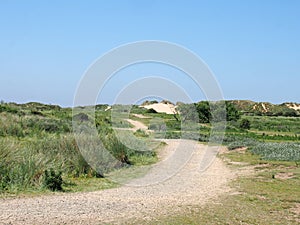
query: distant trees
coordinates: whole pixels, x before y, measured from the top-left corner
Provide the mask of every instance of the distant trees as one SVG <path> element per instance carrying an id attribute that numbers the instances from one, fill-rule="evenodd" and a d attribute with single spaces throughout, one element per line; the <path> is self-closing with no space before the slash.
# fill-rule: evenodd
<path id="1" fill-rule="evenodd" d="M 203 102 L 196 103 L 196 107 L 198 114 L 199 118 L 199 122 L 202 123 L 209 123 L 212 117 L 211 114 L 210 106 L 208 101 L 201 101 Z"/>
<path id="2" fill-rule="evenodd" d="M 181 118 L 183 121 L 188 120 L 198 121 L 198 119 L 200 123 L 208 123 L 213 121 L 217 122 L 220 121 L 224 121 L 225 119 L 228 121 L 238 121 L 240 118 L 240 113 L 236 108 L 231 102 L 224 101 L 216 102 L 215 102 L 202 101 L 194 104 L 180 104 L 178 107 L 178 111 L 180 112 Z"/>
<path id="3" fill-rule="evenodd" d="M 206 101 L 202 102 L 197 103 L 197 111 L 199 115 L 199 118 L 200 122 L 205 123 L 211 122 L 213 120 L 216 122 L 225 120 L 230 121 L 236 121 L 241 118 L 240 117 L 240 113 L 236 108 L 231 102 L 214 102 L 210 103 Z"/>
<path id="4" fill-rule="evenodd" d="M 240 119 L 240 112 L 238 111 L 233 103 L 226 101 L 225 104 L 226 104 L 226 108 L 227 116 L 226 114 L 227 120 L 228 121 L 236 121 Z"/>

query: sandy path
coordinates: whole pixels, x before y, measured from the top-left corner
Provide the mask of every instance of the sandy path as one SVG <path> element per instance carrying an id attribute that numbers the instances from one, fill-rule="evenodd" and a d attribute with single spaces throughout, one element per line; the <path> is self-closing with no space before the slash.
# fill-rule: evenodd
<path id="1" fill-rule="evenodd" d="M 5 199 L 0 199 L 0 224 L 101 224 L 105 223 L 114 224 L 120 224 L 128 221 L 132 223 L 138 219 L 146 220 L 153 217 L 157 218 L 161 215 L 175 214 L 185 208 L 202 205 L 215 199 L 221 194 L 230 190 L 226 185 L 228 181 L 234 178 L 233 174 L 218 157 L 213 163 L 209 169 L 202 173 L 199 172 L 199 163 L 203 156 L 205 146 L 192 141 L 184 140 L 186 145 L 192 144 L 195 148 L 189 161 L 177 174 L 166 180 L 157 184 L 153 185 L 137 187 L 131 186 L 123 186 L 119 188 L 87 193 L 71 193 L 29 198 Z M 172 151 L 177 148 L 179 140 L 165 140 L 168 144 L 166 148 L 165 160 L 172 155 Z M 150 174 L 145 176 L 145 181 L 152 179 L 157 179 L 150 170 Z M 156 173 L 165 173 L 165 171 L 153 171 Z M 139 184 L 143 183 L 143 178 L 139 181 Z"/>
<path id="2" fill-rule="evenodd" d="M 146 118 L 150 118 L 152 117 L 141 115 L 143 114 L 131 114 L 136 117 L 140 118 L 144 119 L 142 118 L 148 119 Z"/>
<path id="3" fill-rule="evenodd" d="M 126 119 L 126 121 L 127 121 L 133 125 L 134 127 L 133 126 L 132 130 L 137 131 L 139 129 L 144 130 L 148 130 L 148 127 L 141 122 L 130 119 Z"/>
<path id="4" fill-rule="evenodd" d="M 113 129 L 118 130 L 132 131 L 134 132 L 140 129 L 146 131 L 146 132 L 150 132 L 150 130 L 148 130 L 148 127 L 142 123 L 141 122 L 130 119 L 124 119 L 128 122 L 134 126 L 131 128 L 122 128 L 116 127 Z"/>

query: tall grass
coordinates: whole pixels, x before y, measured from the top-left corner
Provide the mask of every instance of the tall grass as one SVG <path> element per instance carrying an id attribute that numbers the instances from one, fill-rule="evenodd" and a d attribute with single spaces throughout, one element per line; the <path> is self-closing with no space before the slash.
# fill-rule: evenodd
<path id="1" fill-rule="evenodd" d="M 17 141 L 11 138 L 0 138 L 0 190 L 21 190 L 31 188 L 39 188 L 41 185 L 43 173 L 47 170 L 54 169 L 57 171 L 63 171 L 65 175 L 77 176 L 88 173 L 92 170 L 80 153 L 75 141 L 72 135 L 69 135 L 58 137 L 54 135 L 38 139 L 31 139 L 23 142 Z"/>
<path id="2" fill-rule="evenodd" d="M 88 134 L 81 134 L 75 137 L 71 132 L 71 117 L 67 110 L 63 110 L 59 108 L 54 108 L 48 111 L 44 111 L 38 110 L 32 114 L 32 109 L 23 106 L 13 110 L 2 107 L 0 114 L 0 192 L 8 191 L 12 192 L 29 189 L 39 189 L 43 187 L 45 171 L 54 171 L 58 174 L 62 173 L 63 177 L 100 177 L 110 169 L 118 168 L 132 164 L 139 164 L 138 160 L 141 159 L 148 163 L 155 157 L 147 151 L 143 152 L 136 152 L 124 145 L 114 134 L 110 124 L 112 124 L 107 112 L 97 112 L 96 121 L 99 137 L 95 137 L 91 138 Z M 99 141 L 101 140 L 104 146 L 99 149 Z M 131 142 L 135 144 L 134 140 L 126 138 Z M 15 111 L 22 112 L 16 115 Z M 79 143 L 82 148 L 78 148 Z"/>

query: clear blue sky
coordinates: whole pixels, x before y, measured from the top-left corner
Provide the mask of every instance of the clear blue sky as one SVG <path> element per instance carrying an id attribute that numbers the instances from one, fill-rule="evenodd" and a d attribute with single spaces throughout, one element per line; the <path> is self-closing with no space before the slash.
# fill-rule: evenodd
<path id="1" fill-rule="evenodd" d="M 160 40 L 172 42 L 182 45 L 198 54 L 210 67 L 219 81 L 226 99 L 247 99 L 277 103 L 289 101 L 300 102 L 300 1 L 285 0 L 191 1 L 153 1 L 132 0 L 114 1 L 24 1 L 0 0 L 0 99 L 8 102 L 12 101 L 17 102 L 37 101 L 71 107 L 78 82 L 90 64 L 97 58 L 109 50 L 120 45 L 130 42 L 144 40 Z M 195 94 L 195 101 L 201 100 L 202 96 Z M 110 102 L 109 95 L 105 101 Z"/>

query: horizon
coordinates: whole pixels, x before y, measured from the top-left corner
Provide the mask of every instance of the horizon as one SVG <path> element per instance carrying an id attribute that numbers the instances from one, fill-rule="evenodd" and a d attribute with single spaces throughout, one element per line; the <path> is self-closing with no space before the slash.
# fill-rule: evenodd
<path id="1" fill-rule="evenodd" d="M 161 103 L 163 101 L 168 101 L 172 103 L 174 105 L 178 105 L 176 104 L 181 103 L 188 104 L 188 102 L 182 102 L 178 101 L 176 102 L 170 101 L 167 99 L 160 100 L 160 101 L 154 99 L 152 100 L 146 100 L 143 102 L 142 102 L 135 104 L 121 104 L 117 103 L 113 104 L 105 103 L 97 103 L 93 105 L 84 105 L 68 106 L 64 106 L 57 104 L 48 103 L 32 101 L 26 102 L 5 102 L 4 100 L 0 100 L 0 104 L 15 104 L 19 105 L 34 104 L 34 103 L 39 104 L 47 105 L 52 106 L 58 106 L 62 108 L 66 108 L 83 107 L 87 107 L 101 105 L 106 105 L 110 106 L 119 105 L 136 105 L 140 106 L 146 101 L 156 101 L 159 103 Z M 286 102 L 276 103 L 264 101 L 255 101 L 247 99 L 225 99 L 220 101 L 248 101 L 256 103 L 269 103 L 273 105 L 292 104 L 300 104 L 300 102 L 294 102 L 288 101 Z M 202 100 L 195 102 L 191 102 L 193 103 L 197 103 L 205 101 L 208 101 L 206 100 Z"/>
<path id="2" fill-rule="evenodd" d="M 30 102 L 57 105 L 64 107 L 72 107 L 79 82 L 95 60 L 112 49 L 125 44 L 145 40 L 160 40 L 177 44 L 190 50 L 202 59 L 213 73 L 226 101 L 246 99 L 257 102 L 269 102 L 273 104 L 292 103 L 300 102 L 298 87 L 300 80 L 300 26 L 299 1 L 233 1 L 179 1 L 167 2 L 130 0 L 121 2 L 113 1 L 108 2 L 92 1 L 87 2 L 55 1 L 49 3 L 34 1 L 0 2 L 0 20 L 1 28 L 0 57 L 1 61 L 0 72 L 0 100 L 22 104 Z M 98 100 L 100 104 L 113 104 L 122 90 L 133 82 L 150 76 L 159 77 L 177 84 L 185 91 L 193 103 L 205 99 L 205 95 L 191 78 L 177 68 L 156 63 L 133 64 L 116 72 L 99 93 Z M 181 97 L 174 93 L 170 101 L 181 101 Z M 141 100 L 146 96 L 140 96 Z"/>

